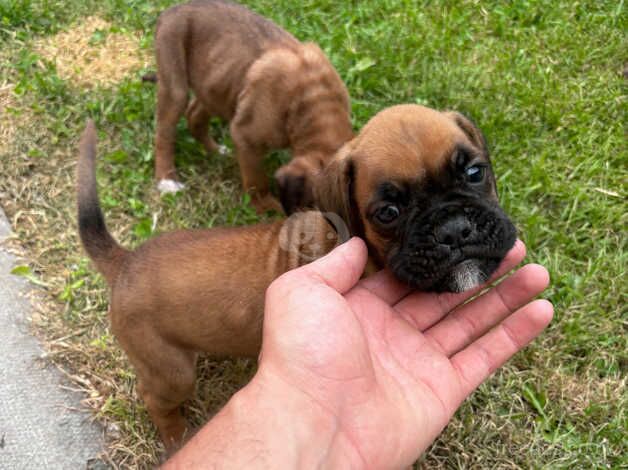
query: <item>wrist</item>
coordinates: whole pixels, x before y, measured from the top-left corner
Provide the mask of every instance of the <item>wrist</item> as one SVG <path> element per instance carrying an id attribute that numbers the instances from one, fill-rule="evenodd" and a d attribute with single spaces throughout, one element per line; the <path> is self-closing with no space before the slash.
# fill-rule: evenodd
<path id="1" fill-rule="evenodd" d="M 339 434 L 338 417 L 322 405 L 317 403 L 305 393 L 278 379 L 269 376 L 260 371 L 249 384 L 236 395 L 231 403 L 233 415 L 239 421 L 248 423 L 248 427 L 258 432 L 259 444 L 263 449 L 265 461 L 260 461 L 260 466 L 278 468 L 330 468 L 330 460 L 337 460 L 340 454 L 346 454 L 340 449 L 343 439 Z"/>
<path id="2" fill-rule="evenodd" d="M 231 398 L 222 410 L 213 418 L 163 467 L 168 469 L 189 468 L 351 468 L 362 465 L 350 465 L 360 462 L 359 456 L 339 429 L 337 417 L 304 393 L 280 381 L 264 376 L 258 372 L 253 380 Z"/>

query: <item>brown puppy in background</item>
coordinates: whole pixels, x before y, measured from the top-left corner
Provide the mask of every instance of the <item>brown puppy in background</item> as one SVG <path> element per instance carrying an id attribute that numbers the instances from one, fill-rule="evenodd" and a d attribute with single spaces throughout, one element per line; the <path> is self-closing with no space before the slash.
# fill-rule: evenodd
<path id="1" fill-rule="evenodd" d="M 191 134 L 211 153 L 220 149 L 208 133 L 209 118 L 213 116 L 230 122 L 230 133 L 234 143 L 244 189 L 252 194 L 252 202 L 259 211 L 280 208 L 276 200 L 270 196 L 268 179 L 263 169 L 263 158 L 270 149 L 291 148 L 293 160 L 278 170 L 276 176 L 284 209 L 289 214 L 296 208 L 310 206 L 312 178 L 344 143 L 353 137 L 347 88 L 319 46 L 312 43 L 302 43 L 270 21 L 237 4 L 219 0 L 195 0 L 164 11 L 159 17 L 155 38 L 158 88 L 155 169 L 159 189 L 163 192 L 177 191 L 183 187 L 178 181 L 174 161 L 174 147 L 176 124 L 185 111 Z M 191 88 L 195 96 L 188 105 L 188 92 Z"/>
<path id="2" fill-rule="evenodd" d="M 417 105 L 391 107 L 374 116 L 355 139 L 345 145 L 324 171 L 316 191 L 324 212 L 301 212 L 278 222 L 243 227 L 177 231 L 157 236 L 131 252 L 119 246 L 107 231 L 98 200 L 94 170 L 95 150 L 95 128 L 89 123 L 81 141 L 78 168 L 78 219 L 81 239 L 86 251 L 111 288 L 110 314 L 111 328 L 136 370 L 138 391 L 168 450 L 180 444 L 187 428 L 179 407 L 193 393 L 196 375 L 195 363 L 200 352 L 216 356 L 257 356 L 261 343 L 264 292 L 272 281 L 282 273 L 322 256 L 350 235 L 363 236 L 369 248 L 371 265 L 377 270 L 387 266 L 401 280 L 424 290 L 459 291 L 477 286 L 488 278 L 515 242 L 515 229 L 498 206 L 495 184 L 484 140 L 478 129 L 459 113 L 440 113 Z"/>

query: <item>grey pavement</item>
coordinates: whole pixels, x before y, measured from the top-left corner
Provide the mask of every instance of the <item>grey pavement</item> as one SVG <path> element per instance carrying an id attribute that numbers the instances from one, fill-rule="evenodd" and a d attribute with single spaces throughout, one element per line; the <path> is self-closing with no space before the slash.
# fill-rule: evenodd
<path id="1" fill-rule="evenodd" d="M 29 332 L 30 302 L 23 296 L 33 287 L 25 280 L 9 273 L 17 260 L 2 247 L 1 242 L 10 232 L 10 226 L 0 207 L 0 470 L 42 469 L 85 469 L 89 463 L 89 468 L 102 467 L 97 458 L 104 449 L 103 430 L 91 420 L 89 411 L 81 411 L 80 394 L 62 388 L 65 379 L 61 372 L 41 359 L 44 352 L 40 344 Z"/>

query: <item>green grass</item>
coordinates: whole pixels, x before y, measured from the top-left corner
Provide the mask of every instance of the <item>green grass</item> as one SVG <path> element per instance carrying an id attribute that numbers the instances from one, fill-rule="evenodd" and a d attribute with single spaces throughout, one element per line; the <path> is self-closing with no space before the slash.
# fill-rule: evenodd
<path id="1" fill-rule="evenodd" d="M 555 303 L 556 318 L 546 333 L 480 389 L 463 407 L 419 465 L 453 468 L 618 468 L 628 465 L 625 433 L 628 428 L 626 377 L 628 362 L 626 291 L 626 190 L 628 159 L 625 136 L 627 82 L 622 75 L 626 62 L 628 20 L 623 1 L 526 1 L 512 2 L 375 0 L 367 2 L 262 0 L 245 2 L 301 38 L 322 45 L 349 87 L 356 130 L 381 108 L 406 101 L 465 112 L 479 124 L 490 142 L 502 203 L 517 224 L 529 251 L 528 259 L 548 266 L 553 280 L 547 296 Z M 83 386 L 92 394 L 89 402 L 112 431 L 112 458 L 121 466 L 148 466 L 157 459 L 155 437 L 141 404 L 134 399 L 132 372 L 107 328 L 105 285 L 83 256 L 75 234 L 73 170 L 77 138 L 87 117 L 95 118 L 101 137 L 99 183 L 110 227 L 118 238 L 131 247 L 151 236 L 154 219 L 157 232 L 176 228 L 254 223 L 257 219 L 241 192 L 236 165 L 231 157 L 207 159 L 180 123 L 177 153 L 178 165 L 189 190 L 161 200 L 154 192 L 152 178 L 154 89 L 131 75 L 113 87 L 80 88 L 58 76 L 53 63 L 34 53 L 33 40 L 65 29 L 88 15 L 97 14 L 111 22 L 117 30 L 143 33 L 139 46 L 151 51 L 155 16 L 172 1 L 20 1 L 0 4 L 0 83 L 14 84 L 13 104 L 5 111 L 18 128 L 0 150 L 0 197 L 35 273 L 45 285 L 48 298 L 39 320 L 39 332 L 50 340 L 72 334 L 62 342 L 49 342 L 53 359 L 84 380 Z M 219 407 L 251 374 L 254 366 L 245 361 L 207 362 L 190 415 L 198 424 Z M 228 133 L 216 123 L 213 132 L 228 144 Z M 285 155 L 278 154 L 268 166 L 276 166 Z"/>

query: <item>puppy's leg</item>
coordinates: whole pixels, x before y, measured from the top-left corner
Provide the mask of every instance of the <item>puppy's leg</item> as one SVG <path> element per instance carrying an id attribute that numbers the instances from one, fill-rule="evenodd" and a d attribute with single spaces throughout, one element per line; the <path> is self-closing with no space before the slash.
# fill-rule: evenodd
<path id="1" fill-rule="evenodd" d="M 186 118 L 188 122 L 188 127 L 190 132 L 197 141 L 202 144 L 208 154 L 217 153 L 225 155 L 229 152 L 225 145 L 218 145 L 209 134 L 209 121 L 211 116 L 209 110 L 206 109 L 197 98 L 191 100 L 186 112 Z"/>
<path id="2" fill-rule="evenodd" d="M 278 212 L 282 212 L 281 204 L 270 194 L 269 187 L 269 180 L 264 170 L 263 165 L 264 156 L 268 150 L 265 145 L 259 143 L 259 138 L 255 135 L 256 129 L 246 121 L 242 120 L 237 113 L 230 126 L 230 132 L 235 146 L 236 154 L 242 178 L 243 189 L 251 195 L 252 203 L 258 213 L 263 213 L 268 210 L 273 210 Z"/>
<path id="3" fill-rule="evenodd" d="M 180 408 L 183 403 L 193 395 L 196 377 L 196 354 L 173 346 L 156 336 L 147 335 L 141 339 L 135 338 L 134 341 L 142 341 L 142 348 L 125 348 L 130 359 L 136 370 L 137 376 L 137 390 L 146 407 L 151 419 L 157 428 L 168 453 L 177 449 L 183 443 L 188 428 Z"/>
<path id="4" fill-rule="evenodd" d="M 167 192 L 176 192 L 184 187 L 178 181 L 174 160 L 176 126 L 178 121 L 184 112 L 188 101 L 188 90 L 184 48 L 179 38 L 170 31 L 169 25 L 159 29 L 156 41 L 156 53 L 158 69 L 155 150 L 155 173 L 159 189 L 162 193 Z"/>
<path id="5" fill-rule="evenodd" d="M 158 182 L 158 188 L 162 193 L 169 192 L 176 192 L 183 189 L 183 185 L 179 183 L 174 162 L 174 151 L 176 132 L 176 125 L 185 108 L 187 100 L 187 90 L 175 89 L 169 89 L 167 86 L 160 83 L 158 87 L 157 120 L 157 127 L 155 141 L 155 171 Z"/>

